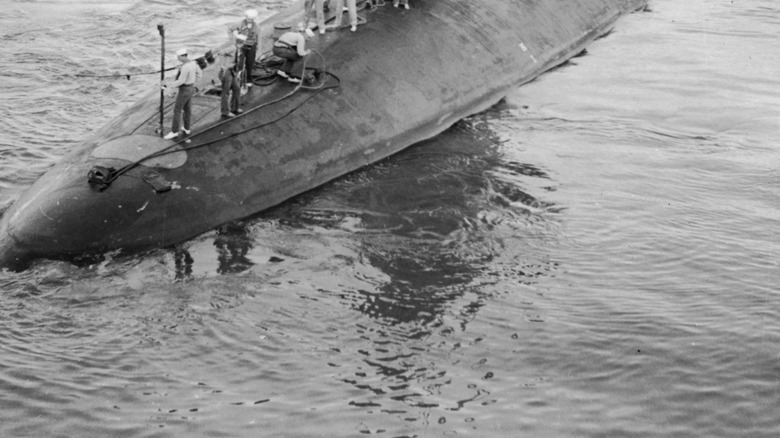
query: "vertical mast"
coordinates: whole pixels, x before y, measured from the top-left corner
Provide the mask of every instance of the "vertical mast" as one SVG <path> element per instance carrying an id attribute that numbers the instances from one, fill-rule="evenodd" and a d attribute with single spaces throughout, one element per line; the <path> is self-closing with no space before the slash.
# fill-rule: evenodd
<path id="1" fill-rule="evenodd" d="M 161 85 L 165 78 L 165 32 L 163 24 L 158 24 L 157 27 L 161 37 L 161 62 L 160 73 Z M 160 133 L 160 137 L 164 137 L 164 91 L 161 86 L 160 91 L 160 127 L 159 129 Z"/>

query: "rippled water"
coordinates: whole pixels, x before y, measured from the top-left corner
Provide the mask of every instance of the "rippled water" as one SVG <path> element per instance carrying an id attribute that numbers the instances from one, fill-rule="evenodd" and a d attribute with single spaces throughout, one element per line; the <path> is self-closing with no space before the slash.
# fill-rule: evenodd
<path id="1" fill-rule="evenodd" d="M 491 110 L 462 121 L 441 136 L 250 219 L 225 226 L 177 247 L 80 267 L 45 260 L 23 274 L 0 273 L 0 436 L 385 436 L 389 437 L 776 436 L 780 433 L 780 316 L 778 312 L 780 201 L 780 7 L 770 0 L 744 2 L 651 0 L 651 11 L 629 16 L 583 56 L 521 88 Z M 0 208 L 4 209 L 66 151 L 153 86 L 159 46 L 156 24 L 165 21 L 169 44 L 206 48 L 225 36 L 221 25 L 238 17 L 250 3 L 219 1 L 28 2 L 0 0 L 0 91 Z M 289 2 L 263 2 L 263 17 Z M 132 79 L 77 76 L 134 73 Z"/>

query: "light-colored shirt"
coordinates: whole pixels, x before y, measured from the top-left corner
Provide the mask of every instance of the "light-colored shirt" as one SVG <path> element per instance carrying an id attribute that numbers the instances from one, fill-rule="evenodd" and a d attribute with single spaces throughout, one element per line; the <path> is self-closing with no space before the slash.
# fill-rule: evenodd
<path id="1" fill-rule="evenodd" d="M 301 33 L 297 32 L 288 32 L 281 35 L 278 39 L 275 45 L 284 46 L 286 45 L 297 49 L 298 55 L 302 56 L 306 56 L 305 43 L 305 38 Z M 277 44 L 282 43 L 284 44 Z"/>
<path id="2" fill-rule="evenodd" d="M 243 46 L 256 46 L 258 43 L 258 36 L 260 32 L 260 27 L 256 22 L 252 21 L 248 23 L 246 19 L 234 24 L 229 26 L 228 30 L 231 35 L 233 31 L 237 31 L 240 34 L 246 36 L 246 39 Z"/>
<path id="3" fill-rule="evenodd" d="M 178 87 L 182 85 L 192 85 L 199 81 L 201 77 L 202 73 L 199 67 L 196 62 L 189 60 L 181 65 L 179 72 L 178 78 L 172 83 L 171 87 Z"/>

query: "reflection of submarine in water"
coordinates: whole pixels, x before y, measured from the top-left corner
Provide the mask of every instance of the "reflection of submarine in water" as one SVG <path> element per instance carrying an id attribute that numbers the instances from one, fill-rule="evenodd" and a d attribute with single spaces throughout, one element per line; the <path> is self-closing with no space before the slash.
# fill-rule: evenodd
<path id="1" fill-rule="evenodd" d="M 255 216 L 230 222 L 186 245 L 177 246 L 172 252 L 176 278 L 186 278 L 199 268 L 202 272 L 239 273 L 257 267 L 268 274 L 267 264 L 282 262 L 288 257 L 299 259 L 317 258 L 319 251 L 313 250 L 306 241 L 307 230 L 327 230 L 324 235 L 332 236 L 331 231 L 350 231 L 349 240 L 360 254 L 355 257 L 382 273 L 375 287 L 392 296 L 399 294 L 385 288 L 399 285 L 417 301 L 429 290 L 441 287 L 450 288 L 469 283 L 487 270 L 497 269 L 496 257 L 512 257 L 503 247 L 504 242 L 522 240 L 526 234 L 513 228 L 542 227 L 564 208 L 534 195 L 552 190 L 553 181 L 546 171 L 532 164 L 506 160 L 502 145 L 506 142 L 495 132 L 491 121 L 511 117 L 512 107 L 503 100 L 488 110 L 462 120 L 435 137 L 416 144 L 381 162 L 345 176 L 262 213 L 263 218 L 278 225 L 269 228 L 256 223 Z M 513 271 L 528 263 L 528 254 L 524 252 L 523 261 L 511 262 Z M 383 310 L 382 316 L 396 318 Z M 506 237 L 501 230 L 513 230 Z M 273 241 L 285 243 L 277 248 Z"/>
<path id="2" fill-rule="evenodd" d="M 310 43 L 330 68 L 319 89 L 305 89 L 286 82 L 255 88 L 243 98 L 244 115 L 227 121 L 220 120 L 219 99 L 207 92 L 216 75 L 216 66 L 208 66 L 193 105 L 193 133 L 188 144 L 164 141 L 158 135 L 159 103 L 154 90 L 66 156 L 21 196 L 0 221 L 0 266 L 18 268 L 38 257 L 64 258 L 116 249 L 134 250 L 174 244 L 232 220 L 251 215 L 439 133 L 463 117 L 488 108 L 513 89 L 580 52 L 590 41 L 607 32 L 619 16 L 644 6 L 647 0 L 546 0 L 531 2 L 452 0 L 419 0 L 410 11 L 382 7 L 363 12 L 366 22 L 356 33 L 339 31 L 319 36 Z M 87 183 L 87 175 L 97 167 L 111 170 L 107 188 Z M 298 4 L 271 20 L 296 22 L 302 7 Z M 263 29 L 273 29 L 272 23 L 261 23 Z"/>

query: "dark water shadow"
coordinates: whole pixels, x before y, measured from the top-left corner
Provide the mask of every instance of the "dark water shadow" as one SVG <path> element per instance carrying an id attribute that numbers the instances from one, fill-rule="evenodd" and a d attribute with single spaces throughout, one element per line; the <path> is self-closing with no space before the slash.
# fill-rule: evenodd
<path id="1" fill-rule="evenodd" d="M 360 252 L 356 263 L 381 273 L 382 280 L 372 279 L 365 289 L 320 290 L 371 321 L 354 327 L 363 344 L 361 349 L 341 351 L 344 360 L 327 364 L 340 370 L 341 381 L 364 391 L 367 397 L 350 401 L 353 407 L 401 415 L 409 408 L 445 407 L 428 399 L 453 381 L 441 364 L 431 364 L 426 357 L 465 348 L 458 338 L 495 293 L 505 293 L 491 286 L 499 282 L 530 285 L 557 271 L 557 264 L 544 253 L 523 250 L 519 245 L 531 228 L 528 239 L 538 239 L 537 233 L 555 232 L 557 216 L 563 208 L 543 199 L 556 184 L 542 167 L 507 159 L 502 150 L 506 142 L 494 127 L 505 118 L 514 118 L 512 109 L 504 101 L 488 111 L 460 122 L 444 133 L 392 157 L 297 198 L 262 215 L 260 219 L 278 221 L 283 227 L 343 229 L 345 223 L 352 224 L 350 239 Z M 466 403 L 487 398 L 487 391 L 476 388 L 467 399 L 450 401 L 445 409 L 457 411 Z M 528 189 L 523 182 L 531 181 L 545 189 Z"/>
<path id="2" fill-rule="evenodd" d="M 442 311 L 463 286 L 482 281 L 497 256 L 506 255 L 502 240 L 504 233 L 513 233 L 531 223 L 550 221 L 564 208 L 542 198 L 555 185 L 547 171 L 535 165 L 508 160 L 502 153 L 504 141 L 492 125 L 504 118 L 512 118 L 513 109 L 502 101 L 490 110 L 462 121 L 435 138 L 418 144 L 392 157 L 297 198 L 262 215 L 262 220 L 274 220 L 293 228 L 340 228 L 346 222 L 358 222 L 350 238 L 360 243 L 362 260 L 388 276 L 389 280 L 374 292 L 358 292 L 353 308 L 392 324 L 415 322 L 426 323 Z M 544 190 L 532 192 L 522 184 L 528 180 L 543 180 Z M 374 293 L 383 296 L 383 301 L 367 299 Z"/>

